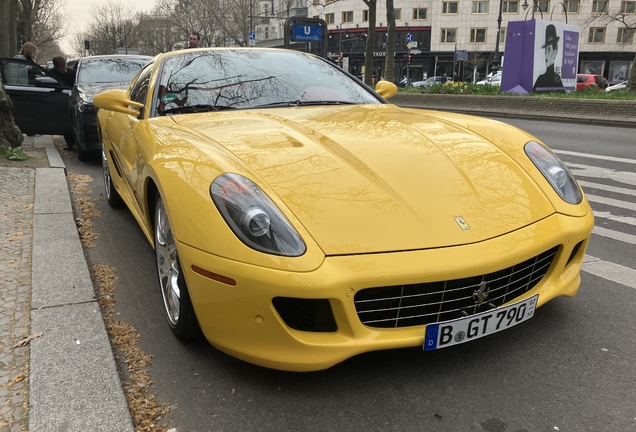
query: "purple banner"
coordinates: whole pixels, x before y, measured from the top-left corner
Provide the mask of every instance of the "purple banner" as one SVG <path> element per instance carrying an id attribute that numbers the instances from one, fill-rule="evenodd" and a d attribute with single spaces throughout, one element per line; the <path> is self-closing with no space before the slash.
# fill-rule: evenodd
<path id="1" fill-rule="evenodd" d="M 542 20 L 531 20 L 527 21 L 512 21 L 508 23 L 505 48 L 503 73 L 501 85 L 501 92 L 526 93 L 548 91 L 556 91 L 575 90 L 578 59 L 579 35 L 581 30 L 578 26 Z"/>

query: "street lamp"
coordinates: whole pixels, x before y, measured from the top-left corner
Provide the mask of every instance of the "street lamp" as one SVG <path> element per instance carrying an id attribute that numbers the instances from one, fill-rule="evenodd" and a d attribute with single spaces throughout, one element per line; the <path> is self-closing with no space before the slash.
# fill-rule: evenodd
<path id="1" fill-rule="evenodd" d="M 499 4 L 499 8 L 497 22 L 497 31 L 496 36 L 495 51 L 491 69 L 493 71 L 499 70 L 500 66 L 499 50 L 500 44 L 501 24 L 502 20 L 502 16 L 503 0 L 500 0 Z"/>
<path id="2" fill-rule="evenodd" d="M 532 10 L 532 14 L 531 19 L 534 19 L 535 17 L 535 11 L 537 8 L 537 6 L 538 0 L 532 0 L 533 5 Z M 523 10 L 526 11 L 528 9 L 529 5 L 527 0 L 524 0 L 524 4 L 522 6 Z M 543 11 L 540 10 L 540 12 L 543 19 Z M 527 13 L 526 16 L 527 18 Z"/>
<path id="3" fill-rule="evenodd" d="M 554 12 L 554 8 L 559 4 L 563 7 L 563 10 L 565 15 L 566 25 L 568 22 L 568 18 L 566 5 L 562 2 L 559 2 L 553 6 L 550 17 L 550 20 L 552 20 L 552 16 Z"/>

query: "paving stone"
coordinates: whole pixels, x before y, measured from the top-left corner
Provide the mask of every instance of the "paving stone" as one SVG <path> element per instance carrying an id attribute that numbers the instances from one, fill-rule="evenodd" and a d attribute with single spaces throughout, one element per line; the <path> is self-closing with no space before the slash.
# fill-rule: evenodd
<path id="1" fill-rule="evenodd" d="M 35 168 L 8 168 L 0 167 L 0 227 L 0 287 L 0 423 L 2 431 L 28 431 L 28 417 L 25 408 L 28 395 L 28 379 L 7 386 L 13 379 L 20 374 L 28 363 L 28 348 L 13 348 L 18 341 L 28 334 L 30 315 L 28 307 L 30 298 L 32 226 L 35 183 Z"/>

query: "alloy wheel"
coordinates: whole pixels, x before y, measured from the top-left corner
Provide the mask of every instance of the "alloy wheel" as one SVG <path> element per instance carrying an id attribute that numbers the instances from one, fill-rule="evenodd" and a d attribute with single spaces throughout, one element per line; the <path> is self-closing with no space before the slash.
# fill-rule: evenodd
<path id="1" fill-rule="evenodd" d="M 171 325 L 175 326 L 179 323 L 181 306 L 181 292 L 178 281 L 180 271 L 177 252 L 169 221 L 161 198 L 158 198 L 155 208 L 155 249 L 158 273 L 164 305 L 168 320 Z"/>

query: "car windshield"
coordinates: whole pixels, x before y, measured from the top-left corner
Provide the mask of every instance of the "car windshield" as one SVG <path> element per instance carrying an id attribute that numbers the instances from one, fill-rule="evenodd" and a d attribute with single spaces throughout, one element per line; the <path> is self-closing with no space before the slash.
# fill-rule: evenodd
<path id="1" fill-rule="evenodd" d="M 149 61 L 145 59 L 121 58 L 105 58 L 103 59 L 83 60 L 79 69 L 79 73 L 76 79 L 77 83 L 102 83 L 125 82 L 130 82 L 144 65 Z"/>
<path id="2" fill-rule="evenodd" d="M 158 115 L 177 113 L 272 107 L 337 104 L 373 104 L 382 102 L 361 83 L 345 74 L 340 68 L 315 56 L 295 51 L 243 49 L 225 50 L 185 52 L 167 58 L 163 63 L 158 85 L 156 111 Z"/>

